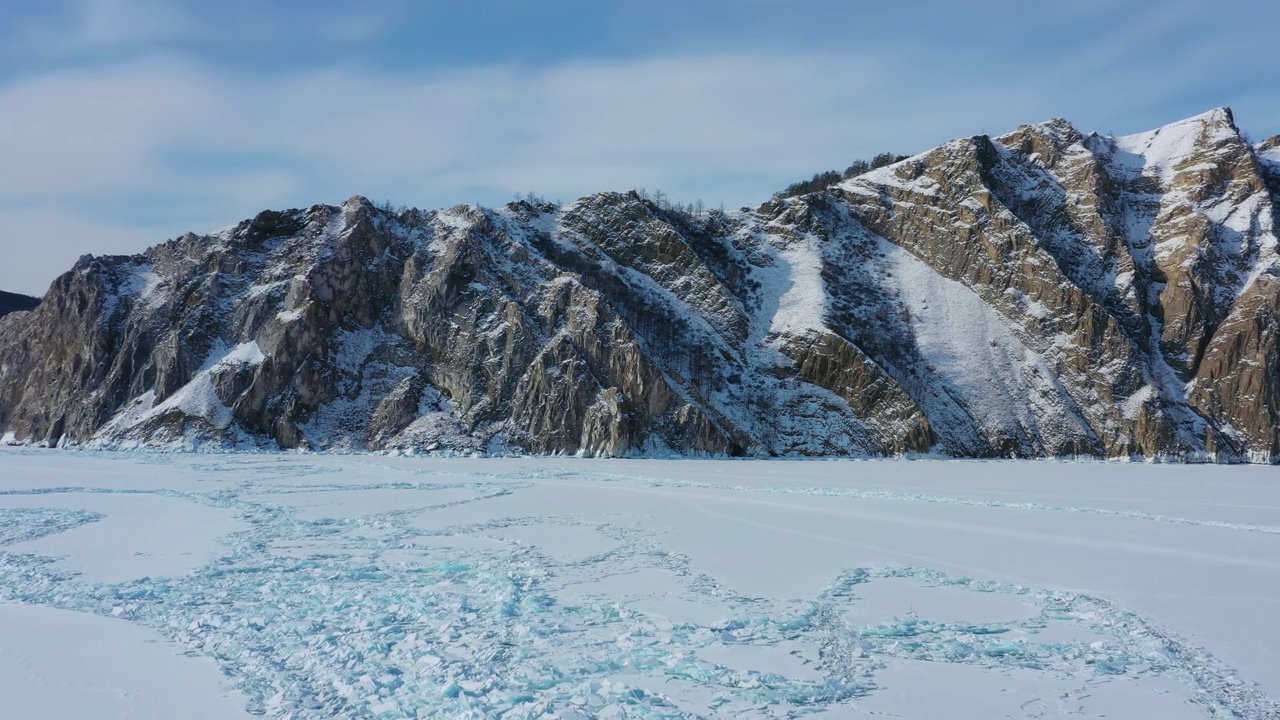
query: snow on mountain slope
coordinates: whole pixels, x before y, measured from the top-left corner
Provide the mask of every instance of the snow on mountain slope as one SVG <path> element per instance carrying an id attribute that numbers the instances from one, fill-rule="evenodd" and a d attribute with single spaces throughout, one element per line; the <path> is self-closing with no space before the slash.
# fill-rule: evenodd
<path id="1" fill-rule="evenodd" d="M 1274 227 L 1280 179 L 1274 144 L 1249 145 L 1225 108 L 1124 139 L 1082 134 L 1063 119 L 1024 127 L 998 138 L 964 138 L 806 196 L 771 199 L 755 211 L 691 213 L 633 192 L 592 194 L 566 206 L 520 201 L 495 210 L 469 206 L 394 214 L 355 197 L 342 205 L 265 213 L 211 236 L 184 235 L 132 258 L 86 258 L 56 282 L 40 309 L 0 320 L 0 429 L 22 442 L 229 447 L 243 446 L 603 454 L 661 453 L 787 455 L 940 453 L 965 456 L 1097 455 L 1269 461 L 1280 453 L 1280 268 Z"/>
<path id="2" fill-rule="evenodd" d="M 823 265 L 820 254 L 813 249 L 814 240 L 811 236 L 799 241 L 790 243 L 776 252 L 770 273 L 762 292 L 777 295 L 776 308 L 768 319 L 768 333 L 778 335 L 802 335 L 807 332 L 825 330 L 823 319 L 826 313 L 828 295 L 821 276 Z"/>
<path id="3" fill-rule="evenodd" d="M 885 241 L 882 246 L 889 272 L 887 285 L 900 295 L 910 316 L 910 327 L 923 360 L 939 375 L 952 379 L 956 399 L 964 406 L 985 436 L 1016 438 L 1038 438 L 1049 447 L 1058 447 L 1072 436 L 1089 434 L 1088 424 L 1071 410 L 1071 398 L 1058 383 L 1050 363 L 1023 344 L 1009 327 L 1009 321 L 960 282 L 945 278 L 906 251 Z"/>
<path id="4" fill-rule="evenodd" d="M 235 416 L 216 391 L 215 377 L 251 371 L 263 363 L 265 357 L 255 342 L 250 341 L 231 348 L 215 345 L 204 367 L 190 381 L 157 404 L 154 391 L 149 390 L 136 398 L 94 435 L 94 444 L 109 446 L 136 446 L 139 440 L 145 439 L 149 444 L 165 444 L 177 447 L 192 447 L 191 439 L 183 426 L 193 421 L 201 421 L 212 430 L 224 431 L 231 427 Z M 177 427 L 165 422 L 174 418 L 180 419 Z M 155 432 L 158 427 L 164 428 L 168 432 Z"/>
<path id="5" fill-rule="evenodd" d="M 1193 165 L 1188 165 L 1188 160 L 1197 155 L 1204 145 L 1217 146 L 1239 139 L 1229 109 L 1219 108 L 1148 132 L 1115 138 L 1115 147 L 1125 154 L 1119 158 L 1134 175 L 1155 175 L 1165 185 L 1173 185 L 1179 172 L 1211 170 L 1215 164 L 1197 159 Z"/>

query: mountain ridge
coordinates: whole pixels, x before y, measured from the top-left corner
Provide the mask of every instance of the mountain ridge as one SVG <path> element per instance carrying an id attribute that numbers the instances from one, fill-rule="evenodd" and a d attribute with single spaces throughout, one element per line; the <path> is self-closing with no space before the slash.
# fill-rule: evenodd
<path id="1" fill-rule="evenodd" d="M 0 430 L 12 441 L 101 446 L 241 447 L 586 454 L 887 455 L 930 453 L 960 457 L 1100 456 L 1272 462 L 1280 456 L 1280 281 L 1274 222 L 1280 191 L 1280 139 L 1249 144 L 1225 107 L 1145 133 L 1117 138 L 1083 133 L 1063 119 L 957 140 L 811 193 L 770 199 L 755 210 L 693 214 L 630 192 L 595 193 L 562 207 L 525 199 L 500 208 L 390 211 L 357 197 L 341 205 L 264 213 L 211 236 L 184 235 L 133 257 L 85 258 L 56 281 L 37 310 L 0 319 Z"/>
<path id="2" fill-rule="evenodd" d="M 39 305 L 40 299 L 22 294 L 0 291 L 0 317 L 15 312 L 32 310 Z"/>

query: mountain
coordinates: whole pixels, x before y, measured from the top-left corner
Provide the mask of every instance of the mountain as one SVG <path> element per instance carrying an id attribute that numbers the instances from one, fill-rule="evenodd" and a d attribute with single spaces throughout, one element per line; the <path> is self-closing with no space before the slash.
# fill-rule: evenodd
<path id="1" fill-rule="evenodd" d="M 772 199 L 753 211 L 692 213 L 634 192 L 594 194 L 565 206 L 522 200 L 502 207 L 393 212 L 357 197 L 341 205 L 262 214 L 206 237 L 188 234 L 131 257 L 85 257 L 54 283 L 38 309 L 0 318 L 0 428 L 11 441 L 128 446 L 312 448 L 588 454 L 881 455 L 928 452 L 961 457 L 1100 456 L 1267 462 L 1280 458 L 1280 271 L 1274 226 L 1280 190 L 1280 137 L 1252 145 L 1226 110 L 1222 109 L 1126 138 L 1084 134 L 1062 119 L 1023 127 L 1005 136 L 965 138 L 809 194 Z"/>
<path id="2" fill-rule="evenodd" d="M 13 312 L 29 310 L 33 309 L 39 305 L 40 299 L 24 295 L 2 291 L 0 291 L 0 318 Z"/>

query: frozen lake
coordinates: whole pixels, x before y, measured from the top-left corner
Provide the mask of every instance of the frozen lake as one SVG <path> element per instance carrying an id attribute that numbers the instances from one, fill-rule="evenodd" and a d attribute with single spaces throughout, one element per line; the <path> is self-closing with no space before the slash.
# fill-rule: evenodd
<path id="1" fill-rule="evenodd" d="M 23 716 L 119 718 L 221 717 L 324 718 L 695 718 L 1280 718 L 1280 475 L 1276 468 L 1041 462 L 449 459 L 308 455 L 173 455 L 0 449 L 0 697 Z"/>

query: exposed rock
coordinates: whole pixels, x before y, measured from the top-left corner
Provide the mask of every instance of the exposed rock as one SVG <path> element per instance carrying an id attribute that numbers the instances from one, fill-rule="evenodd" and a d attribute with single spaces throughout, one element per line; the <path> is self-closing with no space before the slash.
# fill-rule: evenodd
<path id="1" fill-rule="evenodd" d="M 0 318 L 0 430 L 16 441 L 99 445 L 241 446 L 588 454 L 877 455 L 932 452 L 958 456 L 1128 456 L 1267 461 L 1280 457 L 1280 273 L 1273 222 L 1280 197 L 1280 140 L 1248 145 L 1225 108 L 1141 135 L 1118 138 L 1085 135 L 1063 120 L 1022 127 L 1006 136 L 964 138 L 817 193 L 771 200 L 754 211 L 689 215 L 632 193 L 600 193 L 565 207 L 521 201 L 496 210 L 468 206 L 393 214 L 356 197 L 341 206 L 265 213 L 215 236 L 184 235 L 133 257 L 85 258 L 53 284 L 40 307 Z"/>

